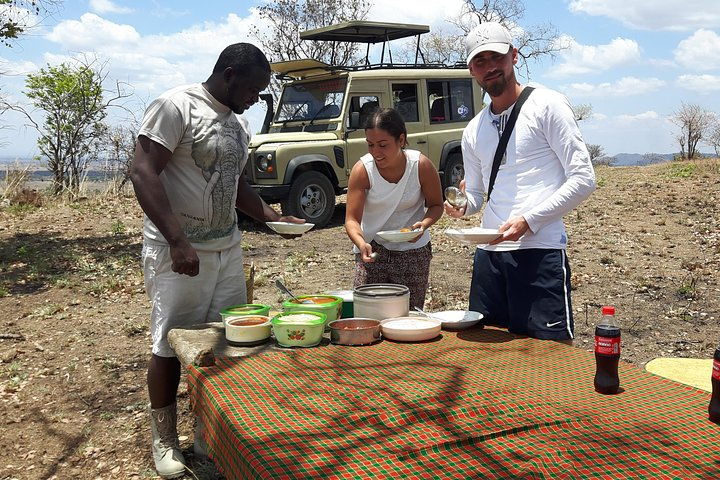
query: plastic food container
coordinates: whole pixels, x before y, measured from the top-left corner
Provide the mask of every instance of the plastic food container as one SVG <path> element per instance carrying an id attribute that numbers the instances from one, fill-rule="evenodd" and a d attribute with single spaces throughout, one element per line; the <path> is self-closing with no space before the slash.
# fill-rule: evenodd
<path id="1" fill-rule="evenodd" d="M 268 316 L 270 308 L 268 305 L 260 304 L 243 304 L 241 305 L 229 306 L 220 311 L 220 314 L 224 324 L 227 325 L 227 318 L 232 317 L 250 315 L 255 315 Z"/>
<path id="2" fill-rule="evenodd" d="M 249 346 L 258 345 L 268 341 L 271 335 L 271 321 L 270 317 L 261 315 L 242 315 L 238 316 L 230 316 L 226 319 L 225 330 L 225 335 L 227 343 L 234 346 Z"/>
<path id="3" fill-rule="evenodd" d="M 409 316 L 409 300 L 410 294 L 407 286 L 395 284 L 367 284 L 355 288 L 353 292 L 354 314 L 356 317 L 376 319 L 382 320 L 387 318 Z"/>
<path id="4" fill-rule="evenodd" d="M 318 295 L 298 295 L 297 298 L 301 301 L 310 301 L 313 303 L 300 303 L 292 299 L 286 301 L 282 303 L 282 307 L 285 312 L 300 311 L 313 311 L 323 313 L 327 318 L 326 323 L 337 319 L 340 318 L 343 302 L 342 298 L 337 296 L 320 294 Z"/>
<path id="5" fill-rule="evenodd" d="M 326 294 L 336 296 L 342 298 L 343 302 L 341 312 L 341 318 L 350 318 L 354 317 L 353 290 L 334 290 L 332 291 L 326 292 Z"/>
<path id="6" fill-rule="evenodd" d="M 296 310 L 281 313 L 272 318 L 271 322 L 274 335 L 278 344 L 283 347 L 310 347 L 318 345 L 321 342 L 327 317 L 324 313 L 318 311 L 304 310 Z"/>
<path id="7" fill-rule="evenodd" d="M 332 321 L 328 324 L 330 331 L 330 339 L 333 344 L 348 345 L 368 345 L 380 340 L 381 336 L 380 320 L 357 318 L 349 318 Z"/>

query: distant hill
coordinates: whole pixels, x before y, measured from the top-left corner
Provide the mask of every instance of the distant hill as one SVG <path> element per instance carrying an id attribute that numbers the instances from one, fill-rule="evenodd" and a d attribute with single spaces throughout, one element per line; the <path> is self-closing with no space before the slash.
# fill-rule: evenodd
<path id="1" fill-rule="evenodd" d="M 663 154 L 647 154 L 627 153 L 621 153 L 612 157 L 614 160 L 611 166 L 628 166 L 645 165 L 653 163 L 660 163 L 673 160 L 676 154 L 671 153 Z"/>

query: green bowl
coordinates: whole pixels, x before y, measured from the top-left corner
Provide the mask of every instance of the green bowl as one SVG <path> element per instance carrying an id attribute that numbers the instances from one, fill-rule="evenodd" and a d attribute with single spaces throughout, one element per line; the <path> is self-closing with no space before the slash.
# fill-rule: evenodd
<path id="1" fill-rule="evenodd" d="M 244 304 L 240 305 L 236 305 L 227 307 L 221 310 L 220 314 L 224 325 L 227 325 L 227 320 L 232 317 L 252 315 L 268 316 L 270 310 L 270 306 L 262 304 Z"/>
<path id="2" fill-rule="evenodd" d="M 281 313 L 272 318 L 271 322 L 273 333 L 278 344 L 283 347 L 312 347 L 317 345 L 321 342 L 327 318 L 325 314 L 319 311 L 305 310 L 295 310 Z"/>
<path id="3" fill-rule="evenodd" d="M 320 294 L 318 295 L 300 295 L 296 297 L 301 301 L 309 300 L 314 303 L 300 303 L 293 299 L 288 300 L 282 303 L 283 312 L 301 311 L 310 311 L 324 313 L 327 319 L 325 324 L 325 328 L 329 322 L 340 318 L 343 304 L 343 299 L 339 296 Z"/>

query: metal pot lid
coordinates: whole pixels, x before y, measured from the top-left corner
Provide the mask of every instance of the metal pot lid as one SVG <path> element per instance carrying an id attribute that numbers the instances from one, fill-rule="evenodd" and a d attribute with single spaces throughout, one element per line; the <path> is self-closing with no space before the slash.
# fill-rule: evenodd
<path id="1" fill-rule="evenodd" d="M 353 291 L 355 296 L 376 298 L 393 297 L 399 297 L 409 295 L 409 289 L 407 286 L 396 284 L 368 284 L 356 287 Z"/>

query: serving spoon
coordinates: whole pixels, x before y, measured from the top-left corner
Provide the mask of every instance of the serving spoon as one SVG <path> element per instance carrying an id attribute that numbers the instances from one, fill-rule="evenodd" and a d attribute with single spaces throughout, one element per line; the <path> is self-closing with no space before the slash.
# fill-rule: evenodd
<path id="1" fill-rule="evenodd" d="M 427 318 L 434 320 L 438 320 L 437 318 L 426 312 L 422 309 L 419 307 L 415 306 L 414 309 L 414 310 L 418 312 Z"/>
<path id="2" fill-rule="evenodd" d="M 285 286 L 281 279 L 277 278 L 275 282 L 276 287 L 283 293 L 288 295 L 294 300 L 298 303 L 305 304 L 310 304 L 314 303 L 310 300 L 299 299 L 294 293 Z"/>
<path id="3" fill-rule="evenodd" d="M 457 208 L 464 208 L 467 204 L 467 198 L 465 194 L 458 188 L 454 186 L 448 186 L 444 191 L 445 197 L 449 204 Z"/>

